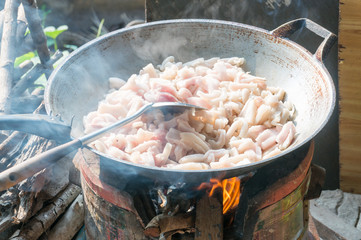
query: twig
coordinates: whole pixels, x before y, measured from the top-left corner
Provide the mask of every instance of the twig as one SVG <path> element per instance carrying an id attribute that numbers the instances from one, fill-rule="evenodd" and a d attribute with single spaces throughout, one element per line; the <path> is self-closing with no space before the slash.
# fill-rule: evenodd
<path id="1" fill-rule="evenodd" d="M 84 217 L 85 213 L 84 208 L 84 202 L 82 194 L 79 195 L 73 202 L 62 217 L 58 221 L 50 230 L 46 237 L 43 239 L 52 240 L 65 240 L 72 239 L 82 226 L 84 222 Z"/>
<path id="2" fill-rule="evenodd" d="M 10 239 L 15 240 L 38 239 L 55 221 L 66 209 L 69 204 L 80 194 L 81 190 L 78 186 L 72 184 L 68 184 L 70 185 L 56 198 L 54 202 L 51 203 L 42 209 L 40 211 L 36 216 L 26 223 L 20 231 L 14 234 Z"/>
<path id="3" fill-rule="evenodd" d="M 22 3 L 24 8 L 26 18 L 28 22 L 28 26 L 30 31 L 31 36 L 38 52 L 39 57 L 41 61 L 41 63 L 45 65 L 49 60 L 50 58 L 50 54 L 47 45 L 47 40 L 42 27 L 41 23 L 41 19 L 38 13 L 37 8 L 36 1 L 32 0 L 21 0 Z"/>
<path id="4" fill-rule="evenodd" d="M 12 98 L 14 98 L 22 95 L 25 90 L 33 85 L 35 80 L 39 78 L 43 73 L 47 71 L 47 69 L 41 64 L 37 64 L 27 75 L 20 79 L 18 83 L 13 87 L 11 94 Z M 64 55 L 60 52 L 58 50 L 46 64 L 47 66 L 51 66 L 63 56 Z"/>
<path id="5" fill-rule="evenodd" d="M 32 61 L 28 60 L 27 60 L 23 62 L 18 67 L 14 69 L 14 83 L 16 84 L 19 79 L 34 66 L 34 63 Z"/>
<path id="6" fill-rule="evenodd" d="M 14 63 L 16 51 L 16 39 L 17 17 L 19 2 L 18 0 L 6 0 L 5 5 L 5 10 L 3 31 L 1 44 L 0 67 L 0 111 L 5 112 L 6 102 L 8 101 L 12 84 L 14 67 Z"/>

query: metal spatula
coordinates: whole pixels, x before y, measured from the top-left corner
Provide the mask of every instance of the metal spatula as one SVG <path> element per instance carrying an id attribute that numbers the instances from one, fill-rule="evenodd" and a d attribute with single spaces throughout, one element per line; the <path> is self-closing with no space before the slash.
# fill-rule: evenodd
<path id="1" fill-rule="evenodd" d="M 123 126 L 133 121 L 143 114 L 148 113 L 155 109 L 159 109 L 163 111 L 182 112 L 188 109 L 205 110 L 205 108 L 189 104 L 177 102 L 160 102 L 158 103 L 151 103 L 144 106 L 134 114 L 111 125 L 98 130 L 94 132 L 56 147 L 52 149 L 27 160 L 24 162 L 14 166 L 0 173 L 0 191 L 6 190 L 23 180 L 31 176 L 52 164 L 69 153 L 101 137 L 105 134 L 116 128 Z"/>

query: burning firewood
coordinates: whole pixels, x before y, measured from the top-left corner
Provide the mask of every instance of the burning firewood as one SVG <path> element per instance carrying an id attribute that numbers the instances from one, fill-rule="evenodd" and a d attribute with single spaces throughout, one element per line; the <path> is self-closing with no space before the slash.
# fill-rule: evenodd
<path id="1" fill-rule="evenodd" d="M 34 217 L 23 226 L 20 230 L 16 231 L 10 239 L 14 240 L 27 239 L 38 239 L 55 221 L 66 209 L 69 204 L 79 195 L 81 191 L 80 187 L 76 186 L 77 185 L 70 184 L 55 200 L 44 208 Z"/>
<path id="2" fill-rule="evenodd" d="M 162 235 L 168 235 L 168 233 L 172 233 L 172 235 L 181 231 L 185 232 L 186 231 L 190 232 L 194 232 L 195 218 L 194 212 L 190 213 L 181 213 L 174 216 L 168 215 L 164 215 L 162 214 L 155 217 L 149 222 L 144 231 L 144 235 L 151 237 L 159 237 Z"/>

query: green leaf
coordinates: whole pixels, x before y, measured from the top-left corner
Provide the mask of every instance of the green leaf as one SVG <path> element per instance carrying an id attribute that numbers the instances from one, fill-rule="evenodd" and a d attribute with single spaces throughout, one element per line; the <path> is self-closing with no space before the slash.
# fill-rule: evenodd
<path id="1" fill-rule="evenodd" d="M 29 52 L 21 56 L 16 58 L 14 64 L 15 67 L 17 67 L 22 63 L 27 60 L 30 60 L 36 56 L 34 52 Z"/>
<path id="2" fill-rule="evenodd" d="M 64 25 L 63 25 L 56 28 L 52 26 L 49 26 L 44 29 L 45 35 L 49 37 L 49 38 L 56 39 L 56 37 L 62 33 L 63 32 L 67 30 L 68 30 L 68 26 Z"/>

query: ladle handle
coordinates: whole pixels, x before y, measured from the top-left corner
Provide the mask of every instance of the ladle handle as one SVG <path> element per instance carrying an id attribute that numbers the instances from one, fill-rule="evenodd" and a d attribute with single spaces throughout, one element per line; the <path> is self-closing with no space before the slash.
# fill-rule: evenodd
<path id="1" fill-rule="evenodd" d="M 25 179 L 32 176 L 36 173 L 49 166 L 57 161 L 69 153 L 73 151 L 82 146 L 82 142 L 78 139 L 69 142 L 49 150 L 41 154 L 35 156 L 0 173 L 0 191 L 5 190 L 15 185 Z"/>
<path id="2" fill-rule="evenodd" d="M 324 39 L 314 54 L 315 58 L 321 62 L 325 59 L 331 48 L 334 44 L 336 42 L 337 36 L 328 30 L 316 23 L 306 18 L 299 18 L 301 19 L 296 19 L 288 22 L 278 27 L 271 32 L 272 35 L 279 37 L 283 37 L 287 38 L 300 29 L 305 27 L 311 31 Z"/>

